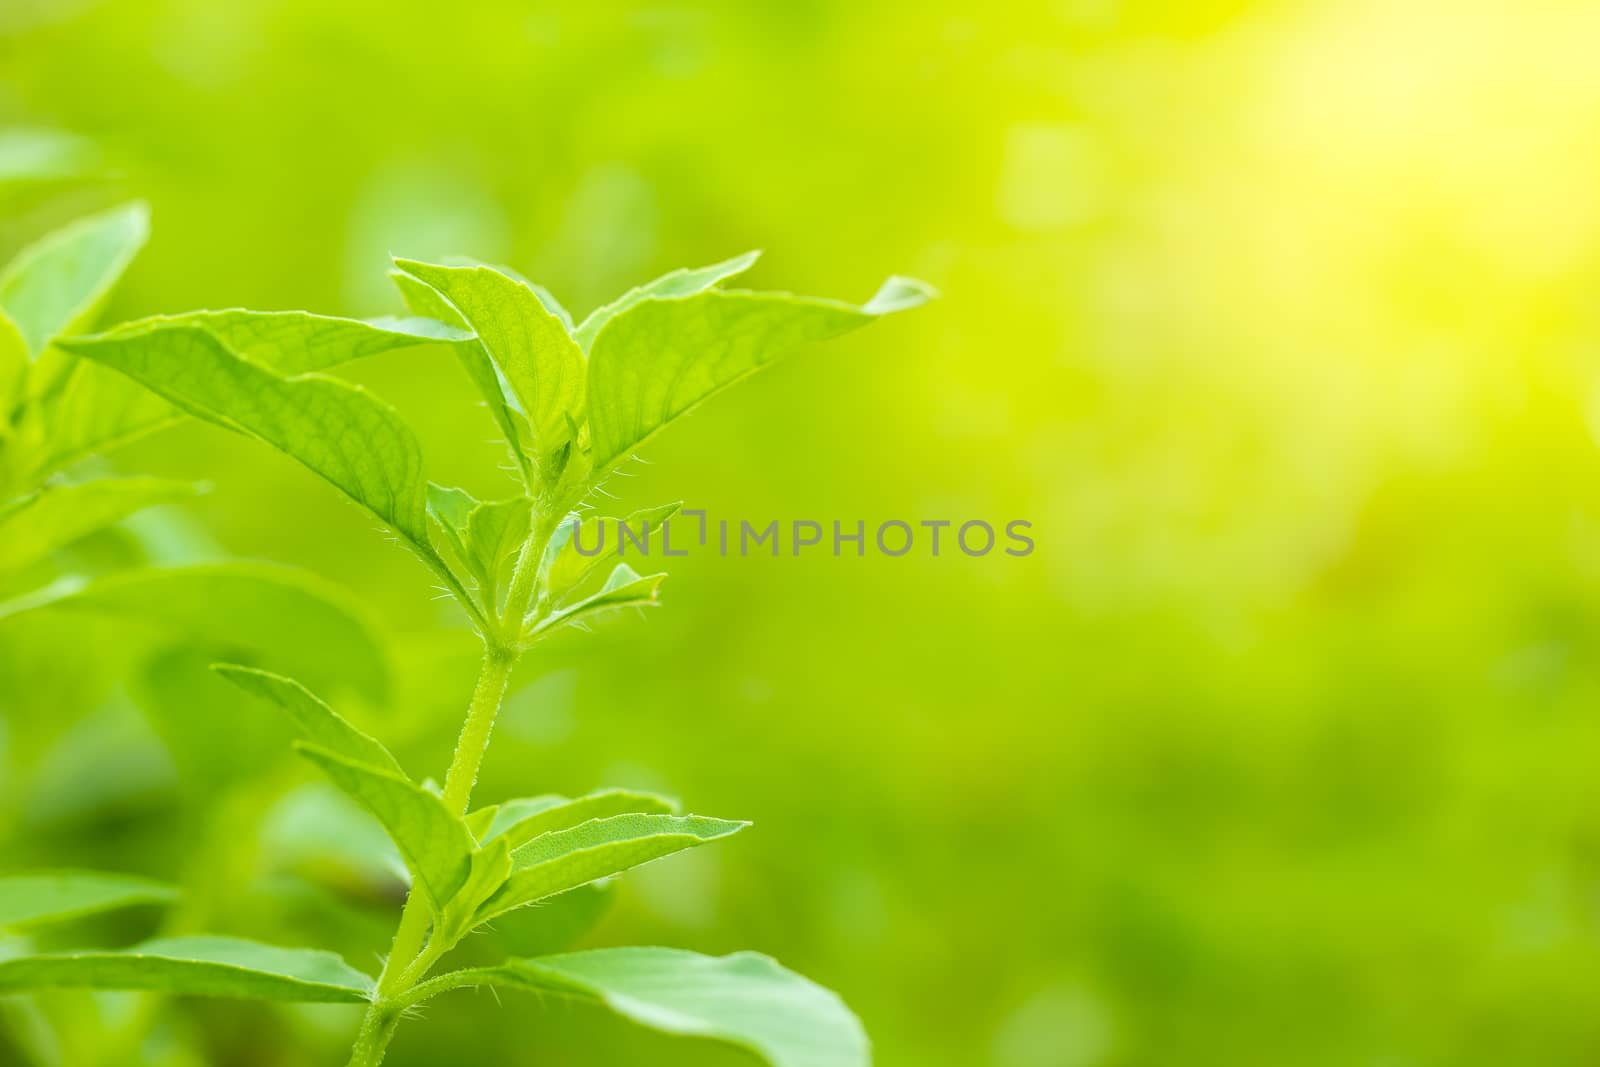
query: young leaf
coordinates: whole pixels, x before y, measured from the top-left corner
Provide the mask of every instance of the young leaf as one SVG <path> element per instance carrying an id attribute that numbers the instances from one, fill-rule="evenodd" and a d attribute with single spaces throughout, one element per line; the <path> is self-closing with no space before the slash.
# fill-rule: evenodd
<path id="1" fill-rule="evenodd" d="M 536 623 L 526 632 L 525 637 L 530 640 L 559 627 L 569 625 L 581 625 L 613 612 L 632 607 L 647 607 L 656 605 L 659 586 L 666 578 L 665 572 L 641 577 L 626 564 L 622 563 L 616 567 L 598 592 L 567 607 L 552 613 Z"/>
<path id="2" fill-rule="evenodd" d="M 416 989 L 420 996 L 469 985 L 486 984 L 593 1000 L 633 1022 L 665 1033 L 716 1040 L 751 1052 L 773 1067 L 870 1067 L 869 1043 L 860 1022 L 838 996 L 762 955 L 746 952 L 716 958 L 678 949 L 638 947 L 605 949 L 529 959 L 512 959 L 499 966 L 447 974 Z"/>
<path id="3" fill-rule="evenodd" d="M 518 799 L 500 804 L 484 840 L 497 839 L 503 836 L 514 851 L 542 834 L 573 828 L 590 820 L 631 813 L 648 814 L 674 814 L 678 805 L 668 798 L 657 795 L 623 790 L 604 790 L 573 800 L 555 796 Z"/>
<path id="4" fill-rule="evenodd" d="M 513 871 L 503 888 L 480 907 L 477 919 L 480 923 L 502 913 L 671 854 L 738 832 L 749 824 L 704 817 L 654 814 L 626 814 L 587 821 L 575 827 L 541 834 L 512 852 Z"/>
<path id="5" fill-rule="evenodd" d="M 569 437 L 568 420 L 579 418 L 584 408 L 585 358 L 560 318 L 548 310 L 529 286 L 487 266 L 447 267 L 397 259 L 396 264 L 403 271 L 432 287 L 454 308 L 477 335 L 511 387 L 534 431 L 533 448 L 542 455 L 560 447 Z"/>
<path id="6" fill-rule="evenodd" d="M 577 329 L 575 336 L 585 352 L 590 350 L 597 335 L 610 320 L 642 301 L 653 299 L 674 299 L 693 295 L 711 288 L 723 281 L 749 270 L 761 255 L 760 250 L 753 250 L 724 261 L 701 268 L 684 268 L 672 271 L 642 286 L 633 288 L 616 300 L 592 312 Z"/>
<path id="7" fill-rule="evenodd" d="M 521 544 L 528 534 L 531 521 L 532 501 L 524 496 L 497 501 L 478 502 L 463 490 L 443 487 L 430 483 L 428 490 L 429 512 L 444 533 L 452 551 L 486 592 L 487 599 L 492 603 L 508 558 Z"/>
<path id="8" fill-rule="evenodd" d="M 441 910 L 466 882 L 476 844 L 464 822 L 446 807 L 439 797 L 399 775 L 346 759 L 325 749 L 298 742 L 297 750 L 326 773 L 332 782 L 375 815 L 397 845 L 415 881 L 436 911 Z"/>
<path id="9" fill-rule="evenodd" d="M 124 373 L 191 414 L 270 443 L 325 478 L 397 532 L 430 564 L 437 562 L 426 527 L 426 497 L 420 448 L 410 429 L 394 410 L 357 386 L 314 373 L 286 379 L 234 354 L 209 332 L 192 326 L 107 334 L 65 342 L 67 350 Z"/>
<path id="10" fill-rule="evenodd" d="M 512 869 L 509 844 L 503 839 L 497 839 L 486 844 L 472 854 L 470 872 L 463 886 L 445 907 L 436 926 L 435 936 L 443 948 L 454 946 L 476 925 L 475 917 L 479 907 L 503 886 Z"/>
<path id="11" fill-rule="evenodd" d="M 549 598 L 556 603 L 567 597 L 598 566 L 629 551 L 647 553 L 650 537 L 662 531 L 664 524 L 682 507 L 682 501 L 638 510 L 621 519 L 608 516 L 591 517 L 581 520 L 574 514 L 563 521 L 551 539 L 545 555 L 545 580 Z"/>
<path id="12" fill-rule="evenodd" d="M 102 301 L 148 237 L 148 208 L 137 203 L 74 222 L 24 249 L 0 274 L 0 305 L 18 327 L 31 352 L 36 356 L 55 338 L 82 325 L 97 312 Z"/>
<path id="13" fill-rule="evenodd" d="M 593 469 L 599 477 L 678 416 L 762 366 L 807 343 L 834 337 L 865 325 L 884 313 L 914 306 L 932 296 L 931 288 L 906 279 L 891 279 L 864 308 L 837 301 L 779 293 L 709 290 L 682 299 L 644 299 L 614 316 L 593 339 L 589 371 L 590 426 Z"/>
<path id="14" fill-rule="evenodd" d="M 133 876 L 96 871 L 38 871 L 0 877 L 0 931 L 56 922 L 135 905 L 172 903 L 180 895 L 175 887 Z"/>
<path id="15" fill-rule="evenodd" d="M 191 484 L 152 478 L 126 478 L 47 486 L 0 509 L 0 573 L 20 569 L 71 543 L 140 509 L 190 496 L 196 489 Z"/>
<path id="16" fill-rule="evenodd" d="M 529 432 L 526 420 L 518 407 L 509 384 L 491 359 L 483 343 L 475 336 L 468 334 L 469 339 L 455 343 L 452 347 L 469 378 L 478 389 L 510 448 L 525 486 L 533 482 Z M 466 320 L 438 291 L 419 279 L 398 269 L 390 274 L 408 307 L 414 312 L 466 330 Z"/>
<path id="17" fill-rule="evenodd" d="M 264 671 L 231 664 L 214 664 L 212 670 L 247 692 L 275 705 L 288 714 L 303 740 L 355 763 L 368 765 L 405 779 L 405 773 L 389 751 L 378 741 L 354 727 L 303 686 L 291 679 Z"/>
<path id="18" fill-rule="evenodd" d="M 373 990 L 372 978 L 352 968 L 333 952 L 281 947 L 231 937 L 180 937 L 151 941 L 126 950 L 45 954 L 0 961 L 0 990 L 11 991 L 56 987 L 159 991 L 174 994 L 307 1002 L 364 1002 Z"/>

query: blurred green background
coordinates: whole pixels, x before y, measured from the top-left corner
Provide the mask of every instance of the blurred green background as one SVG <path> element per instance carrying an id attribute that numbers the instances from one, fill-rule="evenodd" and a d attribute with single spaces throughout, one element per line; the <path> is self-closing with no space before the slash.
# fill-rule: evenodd
<path id="1" fill-rule="evenodd" d="M 754 819 L 753 832 L 630 876 L 587 943 L 762 949 L 840 991 L 864 1018 L 885 1067 L 1579 1065 L 1600 1052 L 1600 411 L 1599 7 L 1589 2 L 1014 0 L 1010 3 L 590 4 L 8 0 L 0 9 L 0 123 L 81 135 L 93 175 L 6 204 L 0 252 L 86 210 L 139 196 L 152 203 L 155 232 L 105 319 L 209 305 L 390 314 L 387 253 L 510 262 L 580 312 L 659 272 L 764 247 L 752 284 L 863 300 L 892 271 L 929 278 L 943 300 L 781 365 L 664 435 L 617 507 L 677 499 L 732 519 L 1033 521 L 1033 556 L 675 560 L 663 611 L 542 650 L 521 668 L 478 797 L 635 784 L 679 793 L 696 811 Z M 120 868 L 211 883 L 213 928 L 281 940 L 331 937 L 361 967 L 386 945 L 394 901 L 332 902 L 239 841 L 314 775 L 285 759 L 242 783 L 200 783 L 140 710 L 152 678 L 183 656 L 120 625 L 42 619 L 0 627 L 0 858 Z M 189 424 L 117 453 L 116 469 L 212 481 L 211 492 L 86 555 L 280 560 L 348 589 L 389 637 L 396 681 L 365 717 L 416 773 L 442 773 L 474 667 L 474 645 L 414 562 L 312 475 L 245 439 Z M 718 1064 L 722 1057 L 565 1007 L 486 995 L 440 1000 L 396 1041 L 394 1064 Z M 184 1003 L 164 1007 L 146 1052 L 176 1063 L 284 1065 L 335 1061 L 355 1022 L 348 1011 Z M 447 352 L 424 347 L 350 368 L 419 425 L 435 480 L 495 494 L 493 430 Z M 256 737 L 219 705 L 208 742 L 222 768 Z"/>

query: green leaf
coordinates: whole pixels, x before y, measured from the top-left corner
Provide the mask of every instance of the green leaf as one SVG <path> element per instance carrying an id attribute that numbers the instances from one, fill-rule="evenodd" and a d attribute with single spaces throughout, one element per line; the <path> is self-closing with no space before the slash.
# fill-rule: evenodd
<path id="1" fill-rule="evenodd" d="M 442 909 L 467 881 L 476 844 L 463 820 L 451 812 L 439 797 L 400 775 L 346 759 L 325 749 L 299 742 L 295 748 L 326 773 L 332 782 L 375 815 L 397 845 L 413 878 L 436 912 Z"/>
<path id="2" fill-rule="evenodd" d="M 160 630 L 211 650 L 211 662 L 219 659 L 266 665 L 331 693 L 354 691 L 374 705 L 383 705 L 389 698 L 391 670 L 388 651 L 377 620 L 342 588 L 308 573 L 280 565 L 236 561 L 124 572 L 91 581 L 65 579 L 24 600 L 0 604 L 0 620 L 38 610 L 85 612 L 119 618 Z"/>
<path id="3" fill-rule="evenodd" d="M 0 573 L 18 570 L 87 535 L 144 508 L 192 496 L 196 489 L 191 484 L 152 478 L 126 478 L 47 486 L 0 509 Z"/>
<path id="4" fill-rule="evenodd" d="M 576 515 L 569 515 L 560 525 L 550 541 L 545 554 L 545 587 L 550 600 L 558 602 L 566 598 L 598 566 L 630 551 L 646 554 L 637 544 L 648 547 L 650 537 L 660 532 L 666 522 L 682 507 L 682 501 L 634 511 L 625 518 L 594 516 L 581 519 Z"/>
<path id="5" fill-rule="evenodd" d="M 542 834 L 511 852 L 513 871 L 505 886 L 480 908 L 477 921 L 482 923 L 496 915 L 654 860 L 735 833 L 749 824 L 705 817 L 656 814 L 625 814 L 591 820 L 570 828 Z"/>
<path id="6" fill-rule="evenodd" d="M 148 208 L 136 203 L 72 223 L 24 249 L 0 274 L 0 305 L 18 327 L 31 352 L 37 356 L 52 340 L 85 324 L 99 309 L 101 303 L 148 237 Z"/>
<path id="7" fill-rule="evenodd" d="M 204 330 L 237 355 L 286 376 L 320 370 L 351 360 L 424 343 L 459 343 L 470 334 L 427 319 L 354 320 L 295 311 L 269 312 L 234 309 L 152 317 L 127 323 L 89 341 L 105 338 L 129 339 L 190 327 Z M 103 452 L 168 424 L 180 415 L 163 397 L 105 366 L 78 363 L 63 386 L 45 399 L 38 436 L 43 440 L 32 466 L 46 475 L 88 455 Z"/>
<path id="8" fill-rule="evenodd" d="M 430 483 L 428 490 L 430 514 L 443 532 L 451 550 L 486 593 L 487 602 L 494 603 L 500 582 L 512 554 L 518 550 L 529 534 L 532 509 L 532 499 L 519 497 L 496 501 L 480 502 L 461 489 L 443 487 Z"/>
<path id="9" fill-rule="evenodd" d="M 0 930 L 15 929 L 71 919 L 128 906 L 172 903 L 179 895 L 176 887 L 133 876 L 95 871 L 37 871 L 0 877 Z"/>
<path id="10" fill-rule="evenodd" d="M 533 470 L 530 454 L 527 422 L 518 408 L 511 387 L 494 363 L 484 345 L 475 335 L 468 334 L 468 339 L 455 343 L 452 348 L 468 376 L 483 397 L 511 451 L 525 485 L 533 482 Z M 412 312 L 467 330 L 467 321 L 438 291 L 419 279 L 398 269 L 389 273 Z"/>
<path id="11" fill-rule="evenodd" d="M 503 886 L 512 869 L 510 845 L 501 837 L 486 844 L 472 854 L 469 875 L 461 888 L 445 907 L 437 924 L 435 936 L 442 948 L 452 947 L 468 934 L 476 924 L 476 912 L 489 898 Z"/>
<path id="12" fill-rule="evenodd" d="M 628 608 L 643 608 L 657 605 L 659 585 L 667 578 L 665 572 L 641 577 L 626 564 L 618 564 L 599 591 L 534 623 L 524 635 L 529 640 L 563 626 L 576 625 L 581 627 L 606 615 Z"/>
<path id="13" fill-rule="evenodd" d="M 869 1042 L 858 1019 L 836 994 L 785 968 L 767 956 L 746 952 L 716 958 L 678 949 L 637 947 L 606 949 L 511 961 L 496 967 L 447 974 L 417 990 L 422 995 L 473 984 L 487 984 L 594 1000 L 622 1017 L 664 1033 L 715 1040 L 749 1051 L 773 1067 L 870 1067 Z"/>
<path id="14" fill-rule="evenodd" d="M 545 796 L 512 800 L 499 805 L 484 841 L 504 837 L 514 850 L 543 834 L 572 828 L 590 820 L 631 813 L 652 814 L 674 814 L 678 807 L 675 801 L 659 795 L 623 790 L 604 790 L 573 800 L 557 796 Z"/>
<path id="15" fill-rule="evenodd" d="M 291 679 L 265 671 L 232 664 L 214 664 L 212 670 L 242 689 L 280 708 L 291 718 L 302 740 L 352 762 L 366 765 L 406 778 L 405 772 L 391 754 L 380 742 L 354 727 L 303 686 Z"/>
<path id="16" fill-rule="evenodd" d="M 21 957 L 0 962 L 0 990 L 24 990 L 53 987 L 159 991 L 174 994 L 307 1002 L 366 1002 L 373 989 L 373 979 L 349 966 L 332 952 L 276 946 L 230 937 L 181 937 L 151 941 L 126 950 L 50 954 Z"/>
<path id="17" fill-rule="evenodd" d="M 585 352 L 590 351 L 597 336 L 605 325 L 617 316 L 643 301 L 654 299 L 674 299 L 693 295 L 711 288 L 729 278 L 745 272 L 752 267 L 762 254 L 759 250 L 754 250 L 702 268 L 680 268 L 641 286 L 633 288 L 617 299 L 592 312 L 577 329 L 575 336 Z"/>
<path id="18" fill-rule="evenodd" d="M 232 353 L 211 332 L 191 326 L 80 337 L 62 347 L 127 375 L 189 413 L 269 443 L 315 471 L 406 539 L 425 561 L 436 562 L 426 526 L 426 494 L 420 447 L 413 433 L 394 410 L 359 387 L 314 373 L 286 379 Z"/>
<path id="19" fill-rule="evenodd" d="M 39 182 L 60 181 L 84 176 L 94 168 L 98 160 L 98 154 L 92 142 L 86 138 L 60 131 L 45 129 L 11 129 L 0 133 L 0 193 L 11 187 Z"/>
<path id="20" fill-rule="evenodd" d="M 534 431 L 533 448 L 542 455 L 560 447 L 570 437 L 569 422 L 580 418 L 584 409 L 585 357 L 559 316 L 551 312 L 529 286 L 487 266 L 449 267 L 397 259 L 396 264 L 403 271 L 432 287 L 449 303 L 476 334 L 510 386 Z"/>
<path id="21" fill-rule="evenodd" d="M 21 395 L 29 369 L 30 361 L 27 344 L 17 324 L 0 308 L 0 441 L 4 441 L 8 433 L 13 407 Z"/>
<path id="22" fill-rule="evenodd" d="M 865 307 L 783 293 L 709 290 L 681 299 L 644 299 L 614 316 L 592 341 L 588 383 L 592 461 L 596 476 L 602 475 L 670 422 L 729 385 L 800 346 L 849 332 L 888 312 L 914 306 L 933 295 L 927 286 L 905 279 L 891 279 Z"/>

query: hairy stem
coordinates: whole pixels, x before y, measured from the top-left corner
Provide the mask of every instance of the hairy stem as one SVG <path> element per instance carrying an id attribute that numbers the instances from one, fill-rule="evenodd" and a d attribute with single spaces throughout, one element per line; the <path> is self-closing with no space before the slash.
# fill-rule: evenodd
<path id="1" fill-rule="evenodd" d="M 540 522 L 518 556 L 503 615 L 496 626 L 485 629 L 485 651 L 474 693 L 444 782 L 443 801 L 454 813 L 465 814 L 514 667 L 521 653 L 521 626 L 533 594 L 538 565 L 551 532 L 548 523 Z M 428 906 L 414 888 L 404 906 L 396 935 L 354 1045 L 348 1067 L 376 1067 L 381 1063 L 398 1023 L 406 994 L 434 962 L 423 952 L 429 924 Z"/>

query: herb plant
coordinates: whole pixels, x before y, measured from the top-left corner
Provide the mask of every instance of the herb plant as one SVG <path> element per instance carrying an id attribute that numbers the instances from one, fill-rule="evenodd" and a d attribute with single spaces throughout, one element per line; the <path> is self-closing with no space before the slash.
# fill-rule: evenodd
<path id="1" fill-rule="evenodd" d="M 719 958 L 667 948 L 603 948 L 452 970 L 443 966 L 452 950 L 485 924 L 640 865 L 738 832 L 746 823 L 679 813 L 674 801 L 617 789 L 575 798 L 541 795 L 473 808 L 473 790 L 514 666 L 531 645 L 552 634 L 655 603 L 664 574 L 640 575 L 619 561 L 602 577 L 598 559 L 578 553 L 573 534 L 608 478 L 678 416 L 782 354 L 924 302 L 930 290 L 913 280 L 893 278 L 865 305 L 720 286 L 754 264 L 752 254 L 700 269 L 674 272 L 627 293 L 577 323 L 545 289 L 501 268 L 397 260 L 392 276 L 415 318 L 370 322 L 290 312 L 206 311 L 139 320 L 103 333 L 55 340 L 65 379 L 79 369 L 110 390 L 142 386 L 131 423 L 141 428 L 181 412 L 264 441 L 316 472 L 380 521 L 460 605 L 484 644 L 480 671 L 442 787 L 413 779 L 380 742 L 356 728 L 295 679 L 252 666 L 219 664 L 217 673 L 288 717 L 299 753 L 380 822 L 403 858 L 412 885 L 380 975 L 364 974 L 333 953 L 215 936 L 162 938 L 125 950 L 33 954 L 0 961 L 0 991 L 69 986 L 296 1001 L 365 1003 L 349 1062 L 352 1067 L 380 1064 L 401 1020 L 419 1004 L 454 989 L 491 985 L 594 1001 L 646 1027 L 738 1045 L 777 1067 L 855 1067 L 869 1062 L 866 1035 L 839 998 L 765 957 L 747 952 Z M 487 404 L 511 455 L 517 491 L 488 502 L 427 481 L 418 439 L 395 411 L 367 391 L 322 372 L 344 361 L 425 340 L 450 347 Z M 164 897 L 170 889 L 125 876 L 45 873 L 0 879 L 0 927 L 18 927 Z M 634 527 L 671 515 L 672 505 L 629 516 Z"/>

